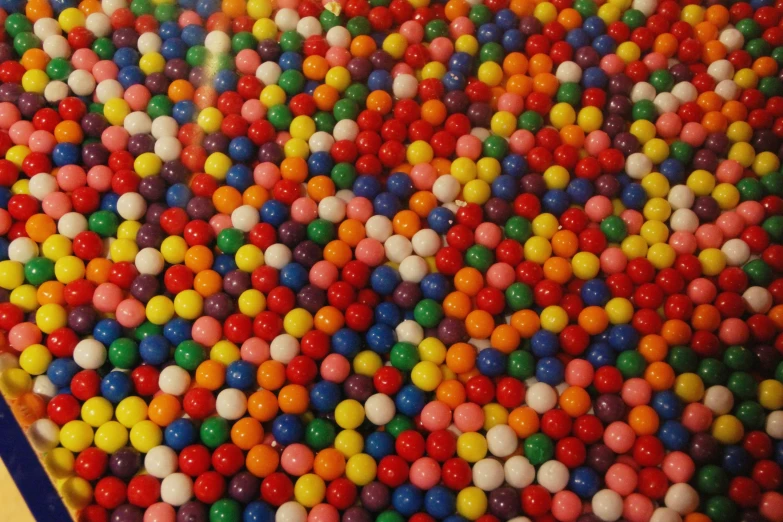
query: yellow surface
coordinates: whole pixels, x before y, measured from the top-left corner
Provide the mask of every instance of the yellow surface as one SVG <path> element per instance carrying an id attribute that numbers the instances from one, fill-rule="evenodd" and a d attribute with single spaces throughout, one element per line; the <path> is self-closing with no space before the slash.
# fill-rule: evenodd
<path id="1" fill-rule="evenodd" d="M 7 516 L 6 520 L 12 520 L 16 522 L 35 522 L 35 521 L 18 489 L 15 484 L 2 460 L 0 458 L 0 502 L 5 516 Z"/>

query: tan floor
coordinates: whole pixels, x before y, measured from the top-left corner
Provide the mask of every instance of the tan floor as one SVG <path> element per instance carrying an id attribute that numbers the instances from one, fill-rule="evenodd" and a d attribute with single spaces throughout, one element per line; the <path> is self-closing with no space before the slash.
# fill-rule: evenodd
<path id="1" fill-rule="evenodd" d="M 5 520 L 12 520 L 15 522 L 35 522 L 35 521 L 17 487 L 3 462 L 0 458 L 0 505 L 2 505 L 4 513 L 9 517 Z"/>

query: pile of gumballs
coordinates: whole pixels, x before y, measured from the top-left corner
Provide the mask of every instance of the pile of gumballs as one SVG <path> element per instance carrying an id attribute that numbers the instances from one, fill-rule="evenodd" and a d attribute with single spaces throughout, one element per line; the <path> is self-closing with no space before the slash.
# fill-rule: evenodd
<path id="1" fill-rule="evenodd" d="M 783 522 L 783 1 L 774 0 L 177 0 L 0 0 L 0 389 L 69 507 L 79 522 Z"/>

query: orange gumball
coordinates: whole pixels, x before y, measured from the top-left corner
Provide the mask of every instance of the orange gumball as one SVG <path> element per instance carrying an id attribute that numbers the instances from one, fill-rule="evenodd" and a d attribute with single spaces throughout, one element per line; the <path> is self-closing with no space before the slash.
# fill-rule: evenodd
<path id="1" fill-rule="evenodd" d="M 531 338 L 540 328 L 540 317 L 532 310 L 521 310 L 513 313 L 511 320 L 511 325 L 519 332 L 521 337 L 525 339 Z"/>
<path id="2" fill-rule="evenodd" d="M 441 381 L 441 383 L 436 389 L 436 396 L 437 400 L 446 403 L 452 410 L 466 401 L 466 391 L 464 386 L 460 381 L 453 379 Z"/>
<path id="3" fill-rule="evenodd" d="M 470 312 L 472 308 L 471 298 L 465 293 L 461 291 L 455 291 L 447 295 L 443 302 L 443 308 L 444 314 L 448 317 L 464 320 Z"/>
<path id="4" fill-rule="evenodd" d="M 662 336 L 654 334 L 650 334 L 643 337 L 639 342 L 637 350 L 648 363 L 664 360 L 668 354 L 669 346 L 665 339 Z"/>
<path id="5" fill-rule="evenodd" d="M 162 393 L 154 397 L 150 403 L 148 409 L 148 416 L 150 420 L 159 426 L 164 427 L 170 424 L 180 417 L 181 413 L 181 406 L 179 400 L 173 395 Z"/>
<path id="6" fill-rule="evenodd" d="M 319 452 L 315 457 L 313 465 L 313 471 L 319 476 L 327 482 L 335 480 L 343 475 L 345 468 L 345 457 L 339 450 L 332 448 L 325 448 Z"/>
<path id="7" fill-rule="evenodd" d="M 278 361 L 271 360 L 267 360 L 259 366 L 257 373 L 257 381 L 260 386 L 268 390 L 277 390 L 281 388 L 285 382 L 285 368 L 283 364 Z"/>
<path id="8" fill-rule="evenodd" d="M 490 343 L 492 347 L 497 349 L 505 354 L 509 354 L 518 349 L 522 338 L 515 328 L 508 324 L 500 324 L 493 331 L 490 338 Z"/>
<path id="9" fill-rule="evenodd" d="M 465 318 L 465 325 L 467 333 L 470 337 L 477 339 L 486 339 L 490 337 L 494 328 L 494 320 L 491 314 L 483 310 L 474 310 Z"/>
<path id="10" fill-rule="evenodd" d="M 540 420 L 537 412 L 528 406 L 522 406 L 513 410 L 509 415 L 508 420 L 508 424 L 520 438 L 526 438 L 538 432 L 540 425 Z"/>
<path id="11" fill-rule="evenodd" d="M 570 417 L 575 418 L 587 413 L 591 406 L 591 401 L 589 393 L 579 386 L 570 386 L 563 391 L 558 400 L 561 409 L 567 413 Z"/>
<path id="12" fill-rule="evenodd" d="M 272 420 L 276 416 L 279 409 L 277 398 L 271 391 L 265 389 L 261 389 L 252 394 L 248 399 L 248 413 L 255 419 L 261 422 L 266 422 Z"/>
<path id="13" fill-rule="evenodd" d="M 246 466 L 249 472 L 255 476 L 260 478 L 264 478 L 277 470 L 280 458 L 278 452 L 273 448 L 265 444 L 258 444 L 249 450 L 246 457 Z"/>
<path id="14" fill-rule="evenodd" d="M 197 367 L 195 378 L 197 384 L 201 387 L 209 390 L 214 391 L 222 387 L 225 381 L 225 367 L 220 362 L 212 360 L 205 360 Z"/>
<path id="15" fill-rule="evenodd" d="M 631 409 L 628 415 L 628 423 L 635 432 L 637 436 L 652 435 L 657 432 L 659 425 L 659 419 L 658 415 L 653 408 L 647 405 L 638 405 Z"/>
<path id="16" fill-rule="evenodd" d="M 461 374 L 472 370 L 475 366 L 475 362 L 477 354 L 475 347 L 467 343 L 456 343 L 448 349 L 446 356 L 446 363 L 448 368 L 457 374 Z"/>
<path id="17" fill-rule="evenodd" d="M 254 418 L 250 417 L 246 417 L 236 421 L 231 430 L 231 439 L 234 444 L 244 451 L 248 451 L 263 441 L 264 434 L 264 430 L 260 422 Z"/>
<path id="18" fill-rule="evenodd" d="M 674 371 L 670 365 L 664 362 L 660 361 L 651 363 L 645 370 L 644 378 L 650 385 L 654 391 L 664 391 L 670 389 L 674 384 L 675 378 Z"/>

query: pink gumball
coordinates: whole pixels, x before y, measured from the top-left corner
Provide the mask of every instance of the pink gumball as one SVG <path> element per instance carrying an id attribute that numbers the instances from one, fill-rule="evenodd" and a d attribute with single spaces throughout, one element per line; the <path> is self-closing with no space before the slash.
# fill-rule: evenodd
<path id="1" fill-rule="evenodd" d="M 669 480 L 674 483 L 684 483 L 689 481 L 695 472 L 695 464 L 691 457 L 680 451 L 676 451 L 666 455 L 662 464 L 662 469 Z"/>
<path id="2" fill-rule="evenodd" d="M 632 493 L 637 486 L 638 478 L 636 471 L 629 465 L 621 463 L 614 463 L 607 471 L 605 477 L 605 482 L 608 487 L 622 496 L 626 496 Z"/>
<path id="3" fill-rule="evenodd" d="M 516 275 L 513 267 L 506 263 L 495 263 L 488 269 L 486 277 L 488 284 L 492 287 L 499 289 L 504 290 L 514 283 Z"/>
<path id="4" fill-rule="evenodd" d="M 8 333 L 8 342 L 11 347 L 20 352 L 26 348 L 34 344 L 40 344 L 42 340 L 42 331 L 34 324 L 29 322 L 25 322 L 13 326 Z"/>
<path id="5" fill-rule="evenodd" d="M 240 355 L 242 359 L 258 366 L 270 358 L 270 349 L 267 342 L 257 337 L 252 337 L 244 341 L 240 349 Z"/>
<path id="6" fill-rule="evenodd" d="M 296 443 L 288 445 L 282 453 L 280 462 L 283 469 L 292 476 L 301 476 L 309 472 L 313 468 L 314 456 L 312 450 L 305 445 Z"/>
<path id="7" fill-rule="evenodd" d="M 320 368 L 320 374 L 323 379 L 332 382 L 341 383 L 349 376 L 351 369 L 350 363 L 344 356 L 334 353 L 327 356 L 322 362 Z"/>
<path id="8" fill-rule="evenodd" d="M 163 502 L 158 502 L 148 507 L 144 513 L 143 522 L 174 522 L 176 519 L 176 512 L 173 506 L 170 505 Z"/>
<path id="9" fill-rule="evenodd" d="M 309 274 L 309 280 L 312 285 L 323 290 L 327 289 L 338 280 L 339 276 L 338 268 L 331 261 L 322 260 L 315 263 L 311 268 Z"/>
<path id="10" fill-rule="evenodd" d="M 632 448 L 636 438 L 634 431 L 629 425 L 621 421 L 616 421 L 607 426 L 604 432 L 603 440 L 606 445 L 616 453 L 621 454 L 625 453 Z"/>
<path id="11" fill-rule="evenodd" d="M 583 359 L 573 359 L 566 365 L 565 372 L 565 378 L 567 383 L 571 386 L 576 386 L 586 388 L 592 383 L 594 374 L 594 368 L 589 362 Z"/>
<path id="12" fill-rule="evenodd" d="M 218 214 L 211 217 L 209 223 L 213 230 L 216 236 L 218 234 L 223 230 L 228 228 L 232 228 L 232 224 L 231 217 L 225 214 Z"/>
<path id="13" fill-rule="evenodd" d="M 193 324 L 191 333 L 193 340 L 205 346 L 213 346 L 222 338 L 222 324 L 216 319 L 209 316 L 201 316 Z"/>
<path id="14" fill-rule="evenodd" d="M 337 509 L 330 504 L 322 503 L 313 507 L 307 517 L 307 522 L 340 522 L 340 515 Z"/>
<path id="15" fill-rule="evenodd" d="M 49 216 L 57 220 L 59 220 L 64 215 L 72 210 L 72 202 L 70 197 L 66 194 L 62 192 L 54 192 L 45 196 L 42 202 L 42 210 Z"/>
<path id="16" fill-rule="evenodd" d="M 411 466 L 409 474 L 410 482 L 417 487 L 423 490 L 428 490 L 435 486 L 440 482 L 441 474 L 441 468 L 437 461 L 429 457 L 422 457 L 414 462 Z"/>
<path id="17" fill-rule="evenodd" d="M 353 197 L 348 203 L 346 207 L 346 216 L 347 218 L 356 220 L 362 223 L 366 223 L 373 215 L 374 212 L 372 203 L 367 198 L 361 197 Z"/>
<path id="18" fill-rule="evenodd" d="M 454 411 L 454 423 L 459 430 L 463 432 L 477 432 L 483 427 L 485 418 L 484 412 L 478 404 L 472 403 L 464 403 L 457 406 Z"/>
<path id="19" fill-rule="evenodd" d="M 371 238 L 365 238 L 360 241 L 356 247 L 355 252 L 356 259 L 372 267 L 378 266 L 384 261 L 385 255 L 385 251 L 383 245 L 378 240 Z"/>
<path id="20" fill-rule="evenodd" d="M 291 218 L 298 223 L 307 224 L 316 219 L 318 214 L 317 204 L 312 198 L 301 197 L 294 201 L 291 207 Z"/>
<path id="21" fill-rule="evenodd" d="M 474 235 L 476 243 L 491 249 L 496 248 L 499 243 L 504 238 L 500 227 L 493 223 L 485 222 L 479 225 L 476 229 Z"/>
<path id="22" fill-rule="evenodd" d="M 683 426 L 693 433 L 706 432 L 710 427 L 713 420 L 713 413 L 708 407 L 701 403 L 695 402 L 687 405 L 683 411 L 682 417 L 682 421 Z"/>
<path id="23" fill-rule="evenodd" d="M 649 522 L 655 509 L 652 500 L 645 496 L 638 493 L 633 493 L 624 499 L 623 516 L 629 522 Z"/>
<path id="24" fill-rule="evenodd" d="M 102 165 L 98 165 L 91 168 L 87 173 L 87 183 L 90 187 L 102 192 L 108 191 L 111 187 L 111 181 L 114 174 L 112 170 L 107 166 Z"/>
<path id="25" fill-rule="evenodd" d="M 272 163 L 267 162 L 261 163 L 254 168 L 254 179 L 255 183 L 270 191 L 281 178 L 281 174 L 277 166 Z"/>
<path id="26" fill-rule="evenodd" d="M 556 492 L 552 498 L 551 511 L 554 518 L 560 522 L 573 522 L 577 520 L 582 511 L 582 503 L 579 497 L 571 491 L 566 490 Z"/>
<path id="27" fill-rule="evenodd" d="M 123 292 L 118 286 L 112 283 L 101 283 L 96 289 L 93 295 L 93 304 L 98 311 L 105 313 L 114 313 L 117 309 L 123 298 Z"/>
<path id="28" fill-rule="evenodd" d="M 452 412 L 448 405 L 440 401 L 433 401 L 426 404 L 421 413 L 421 420 L 422 424 L 428 431 L 432 432 L 448 428 L 451 422 Z"/>
<path id="29" fill-rule="evenodd" d="M 146 316 L 145 307 L 140 301 L 131 298 L 121 301 L 116 308 L 116 319 L 123 327 L 130 328 L 134 328 L 140 325 L 144 322 Z"/>
<path id="30" fill-rule="evenodd" d="M 601 269 L 608 275 L 619 273 L 624 271 L 628 261 L 628 259 L 619 247 L 609 247 L 601 253 L 600 258 Z"/>

